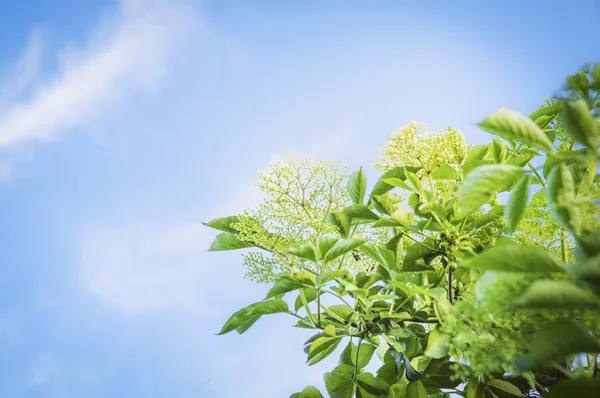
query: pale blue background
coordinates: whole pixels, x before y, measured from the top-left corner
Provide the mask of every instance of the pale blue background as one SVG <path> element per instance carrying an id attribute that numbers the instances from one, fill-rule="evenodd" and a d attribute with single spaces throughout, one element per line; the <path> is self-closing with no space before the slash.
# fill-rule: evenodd
<path id="1" fill-rule="evenodd" d="M 567 73 L 573 73 L 586 61 L 600 61 L 600 3 L 596 1 L 405 1 L 349 2 L 203 1 L 1 0 L 0 9 L 0 397 L 284 397 L 308 384 L 322 385 L 321 376 L 337 358 L 306 368 L 302 344 L 309 332 L 288 328 L 294 320 L 281 315 L 265 319 L 244 335 L 213 336 L 233 311 L 263 297 L 266 288 L 244 280 L 239 253 L 206 253 L 214 232 L 201 226 L 201 221 L 238 212 L 261 200 L 254 186 L 255 171 L 292 152 L 319 158 L 339 158 L 352 167 L 371 166 L 388 133 L 415 119 L 437 129 L 450 125 L 464 131 L 471 143 L 488 140 L 473 124 L 504 105 L 527 114 L 558 89 Z"/>

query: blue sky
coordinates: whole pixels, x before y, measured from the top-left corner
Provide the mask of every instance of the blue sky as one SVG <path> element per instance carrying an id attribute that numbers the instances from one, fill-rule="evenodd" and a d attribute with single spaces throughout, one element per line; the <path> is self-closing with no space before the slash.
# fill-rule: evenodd
<path id="1" fill-rule="evenodd" d="M 95 0 L 0 1 L 0 318 L 0 397 L 282 397 L 311 384 L 322 386 L 321 375 L 335 359 L 307 368 L 301 346 L 308 332 L 290 328 L 292 320 L 280 315 L 264 319 L 244 335 L 214 336 L 232 312 L 263 297 L 266 287 L 244 280 L 239 253 L 207 253 L 214 232 L 203 228 L 200 222 L 241 211 L 261 201 L 254 184 L 255 172 L 291 152 L 320 159 L 340 158 L 347 166 L 372 165 L 387 134 L 415 119 L 437 129 L 450 125 L 465 132 L 470 143 L 488 140 L 473 124 L 504 105 L 527 114 L 559 88 L 565 75 L 600 56 L 600 1 L 326 2 Z"/>

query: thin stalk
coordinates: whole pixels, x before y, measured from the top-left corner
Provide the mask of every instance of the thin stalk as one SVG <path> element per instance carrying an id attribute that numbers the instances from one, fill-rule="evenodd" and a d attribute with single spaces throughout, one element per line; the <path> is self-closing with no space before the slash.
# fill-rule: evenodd
<path id="1" fill-rule="evenodd" d="M 361 344 L 363 340 L 363 337 L 360 337 L 356 347 L 356 353 L 355 358 L 353 371 L 353 375 L 352 379 L 355 384 L 356 382 L 356 378 L 357 374 L 358 364 L 359 351 Z"/>
<path id="2" fill-rule="evenodd" d="M 531 162 L 528 162 L 528 165 L 529 167 L 533 172 L 539 180 L 543 187 L 545 188 L 546 186 L 545 182 L 540 175 L 533 165 L 532 166 Z"/>
<path id="3" fill-rule="evenodd" d="M 561 231 L 561 252 L 563 264 L 567 262 L 567 252 L 566 241 L 567 235 L 566 237 L 566 232 L 563 228 Z"/>

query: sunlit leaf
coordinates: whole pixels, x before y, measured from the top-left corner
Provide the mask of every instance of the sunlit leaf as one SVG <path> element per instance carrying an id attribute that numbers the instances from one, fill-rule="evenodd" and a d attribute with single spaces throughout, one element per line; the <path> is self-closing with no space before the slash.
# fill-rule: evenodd
<path id="1" fill-rule="evenodd" d="M 553 147 L 552 143 L 547 136 L 535 122 L 529 118 L 515 111 L 510 110 L 506 108 L 501 108 L 500 110 L 490 115 L 483 121 L 478 126 L 488 132 L 506 139 L 514 139 L 530 146 L 535 147 L 551 153 Z"/>

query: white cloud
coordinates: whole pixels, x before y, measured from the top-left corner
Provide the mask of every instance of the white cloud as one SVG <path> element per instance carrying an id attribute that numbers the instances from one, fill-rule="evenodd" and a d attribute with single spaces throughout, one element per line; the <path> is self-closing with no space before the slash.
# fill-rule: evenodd
<path id="1" fill-rule="evenodd" d="M 102 22 L 90 37 L 86 45 L 79 49 L 63 50 L 59 57 L 61 62 L 57 73 L 43 84 L 36 88 L 27 100 L 15 103 L 0 113 L 0 148 L 6 148 L 18 143 L 54 139 L 68 129 L 89 123 L 125 95 L 127 91 L 135 87 L 154 88 L 158 79 L 165 74 L 166 62 L 174 46 L 192 24 L 187 12 L 168 2 L 129 1 L 122 1 L 118 12 Z M 22 91 L 35 77 L 40 60 L 41 46 L 39 38 L 34 34 L 17 67 L 12 80 L 16 81 L 14 88 Z"/>
<path id="2" fill-rule="evenodd" d="M 86 291 L 123 314 L 130 316 L 150 311 L 168 310 L 175 308 L 195 308 L 203 305 L 202 293 L 203 279 L 210 279 L 210 271 L 202 260 L 208 246 L 206 228 L 200 223 L 184 223 L 168 226 L 158 226 L 145 223 L 131 223 L 115 227 L 99 227 L 83 235 L 80 253 L 81 270 L 79 279 Z"/>

